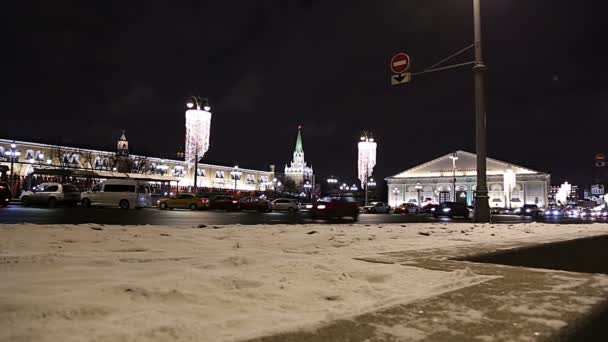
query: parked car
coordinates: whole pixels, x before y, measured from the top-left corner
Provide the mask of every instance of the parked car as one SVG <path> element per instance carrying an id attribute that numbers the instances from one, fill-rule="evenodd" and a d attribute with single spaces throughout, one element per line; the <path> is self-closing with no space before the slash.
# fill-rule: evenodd
<path id="1" fill-rule="evenodd" d="M 372 202 L 368 205 L 362 207 L 364 213 L 389 213 L 390 209 L 391 209 L 389 205 L 383 202 Z"/>
<path id="2" fill-rule="evenodd" d="M 164 210 L 177 208 L 184 209 L 197 210 L 203 208 L 207 208 L 209 203 L 207 198 L 202 198 L 194 194 L 187 193 L 183 193 L 178 195 L 166 198 L 159 200 L 158 205 L 159 208 Z"/>
<path id="3" fill-rule="evenodd" d="M 526 204 L 521 207 L 514 210 L 514 214 L 522 216 L 537 216 L 540 214 L 540 210 L 536 204 Z"/>
<path id="4" fill-rule="evenodd" d="M 71 184 L 53 183 L 41 183 L 30 191 L 24 191 L 21 196 L 21 201 L 23 206 L 28 206 L 32 204 L 43 204 L 51 208 L 55 207 L 59 203 L 70 205 L 77 204 L 80 200 L 80 190 L 75 186 Z"/>
<path id="5" fill-rule="evenodd" d="M 458 202 L 445 202 L 440 204 L 438 208 L 435 210 L 433 214 L 435 217 L 444 216 L 450 217 L 450 218 L 458 216 L 468 218 L 470 214 L 469 210 L 466 203 Z"/>
<path id="6" fill-rule="evenodd" d="M 239 202 L 236 198 L 232 196 L 222 195 L 217 195 L 212 197 L 209 201 L 209 209 L 230 210 L 239 210 Z"/>
<path id="7" fill-rule="evenodd" d="M 316 203 L 311 211 L 311 216 L 314 218 L 320 218 L 329 219 L 334 218 L 351 217 L 355 222 L 358 218 L 359 212 L 359 203 L 351 196 L 333 196 L 322 198 Z"/>
<path id="8" fill-rule="evenodd" d="M 404 203 L 395 208 L 393 213 L 398 214 L 416 214 L 420 211 L 417 205 L 413 203 Z"/>
<path id="9" fill-rule="evenodd" d="M 256 210 L 262 212 L 266 212 L 271 211 L 271 205 L 269 201 L 258 197 L 244 197 L 239 200 L 239 209 L 244 210 Z"/>
<path id="10" fill-rule="evenodd" d="M 0 207 L 7 207 L 12 197 L 10 189 L 9 184 L 5 182 L 0 182 Z"/>
<path id="11" fill-rule="evenodd" d="M 271 202 L 271 209 L 274 211 L 287 211 L 291 213 L 293 213 L 299 210 L 299 205 L 297 201 L 292 199 L 280 198 Z"/>
<path id="12" fill-rule="evenodd" d="M 98 206 L 102 206 L 119 207 L 123 209 L 136 208 L 136 209 L 151 206 L 151 192 L 149 187 L 145 181 L 141 181 L 128 179 L 109 179 L 96 184 L 92 189 L 81 194 L 81 203 L 83 207 Z"/>

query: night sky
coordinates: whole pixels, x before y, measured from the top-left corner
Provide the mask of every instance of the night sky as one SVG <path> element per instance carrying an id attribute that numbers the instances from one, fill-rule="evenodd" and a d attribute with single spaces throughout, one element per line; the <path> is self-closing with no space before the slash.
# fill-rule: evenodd
<path id="1" fill-rule="evenodd" d="M 131 7 L 124 2 L 74 2 L 70 4 L 53 1 L 4 3 L 1 13 L 1 137 L 113 150 L 122 129 L 126 129 L 132 152 L 172 158 L 184 145 L 184 105 L 190 95 L 208 97 L 213 109 L 211 148 L 203 160 L 213 163 L 263 169 L 275 163 L 280 171 L 291 160 L 298 124 L 302 124 L 306 158 L 321 178 L 332 174 L 352 182 L 356 177 L 356 143 L 362 129 L 372 131 L 379 144 L 375 178 L 382 178 L 458 149 L 474 152 L 473 76 L 470 67 L 415 77 L 411 84 L 391 88 L 388 61 L 395 52 L 406 51 L 413 59 L 412 71 L 419 71 L 472 43 L 472 0 L 380 1 L 199 1 L 188 4 L 151 0 Z M 485 57 L 488 68 L 488 156 L 551 173 L 554 183 L 566 180 L 582 184 L 590 182 L 593 154 L 608 151 L 608 59 L 605 12 L 599 1 L 513 0 L 482 0 Z M 473 60 L 472 51 L 454 62 Z"/>

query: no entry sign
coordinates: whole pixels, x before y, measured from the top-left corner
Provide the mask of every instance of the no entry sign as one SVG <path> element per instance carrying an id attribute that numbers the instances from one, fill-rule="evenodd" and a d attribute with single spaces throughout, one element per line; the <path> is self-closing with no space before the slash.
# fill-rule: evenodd
<path id="1" fill-rule="evenodd" d="M 410 67 L 410 58 L 407 54 L 403 53 L 399 53 L 392 57 L 390 64 L 391 69 L 393 73 L 400 74 L 406 72 Z"/>

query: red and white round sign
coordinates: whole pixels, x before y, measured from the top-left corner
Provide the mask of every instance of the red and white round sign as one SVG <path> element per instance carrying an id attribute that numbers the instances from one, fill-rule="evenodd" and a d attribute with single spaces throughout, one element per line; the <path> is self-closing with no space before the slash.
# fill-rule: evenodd
<path id="1" fill-rule="evenodd" d="M 407 54 L 403 53 L 399 53 L 392 57 L 390 64 L 391 70 L 395 73 L 400 74 L 405 72 L 410 68 L 411 62 L 410 58 Z"/>

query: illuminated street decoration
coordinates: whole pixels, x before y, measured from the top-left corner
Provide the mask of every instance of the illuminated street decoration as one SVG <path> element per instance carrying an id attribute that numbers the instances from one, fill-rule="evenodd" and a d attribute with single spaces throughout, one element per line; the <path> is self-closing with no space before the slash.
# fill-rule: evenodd
<path id="1" fill-rule="evenodd" d="M 511 207 L 511 196 L 516 185 L 516 175 L 511 166 L 509 164 L 509 166 L 505 171 L 503 177 L 503 188 L 505 199 L 505 207 Z"/>
<path id="2" fill-rule="evenodd" d="M 565 205 L 567 204 L 567 200 L 572 190 L 572 185 L 567 182 L 564 182 L 560 187 L 556 195 L 555 196 L 555 200 L 558 205 Z"/>
<path id="3" fill-rule="evenodd" d="M 372 137 L 365 134 L 361 138 L 361 140 L 358 144 L 358 177 L 361 182 L 361 186 L 365 188 L 365 184 L 368 178 L 372 176 L 373 170 L 376 164 L 376 152 L 377 144 Z"/>
<path id="4" fill-rule="evenodd" d="M 186 130 L 185 153 L 185 158 L 189 166 L 194 164 L 196 156 L 200 159 L 208 151 L 209 147 L 211 113 L 205 110 L 201 110 L 198 105 L 196 109 L 190 109 L 186 111 Z"/>

